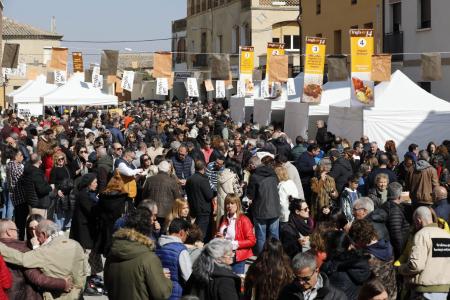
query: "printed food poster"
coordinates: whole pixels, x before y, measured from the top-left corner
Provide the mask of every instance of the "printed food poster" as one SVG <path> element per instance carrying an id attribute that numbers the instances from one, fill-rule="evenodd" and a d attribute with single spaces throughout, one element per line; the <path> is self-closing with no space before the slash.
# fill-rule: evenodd
<path id="1" fill-rule="evenodd" d="M 351 107 L 374 107 L 374 83 L 371 79 L 372 65 L 372 56 L 374 53 L 374 35 L 372 29 L 350 29 L 351 49 L 351 75 L 352 79 L 351 98 Z"/>
<path id="2" fill-rule="evenodd" d="M 285 47 L 284 43 L 268 43 L 267 48 L 266 68 L 266 80 L 270 81 L 269 75 L 270 71 L 270 60 L 272 56 L 283 55 L 285 55 L 285 51 L 284 47 Z"/>
<path id="3" fill-rule="evenodd" d="M 253 74 L 254 66 L 254 47 L 247 46 L 245 47 L 240 47 L 240 65 L 239 80 L 245 84 L 245 93 L 248 97 L 254 94 Z"/>
<path id="4" fill-rule="evenodd" d="M 320 104 L 321 100 L 322 92 L 324 70 L 326 50 L 326 39 L 322 38 L 310 37 L 306 37 L 306 45 L 305 68 L 304 84 L 303 91 L 302 102 L 313 104 Z"/>

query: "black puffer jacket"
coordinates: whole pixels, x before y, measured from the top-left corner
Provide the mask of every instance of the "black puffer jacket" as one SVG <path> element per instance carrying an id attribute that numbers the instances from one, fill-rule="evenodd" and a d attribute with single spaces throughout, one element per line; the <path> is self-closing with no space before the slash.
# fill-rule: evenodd
<path id="1" fill-rule="evenodd" d="M 278 179 L 273 169 L 267 166 L 263 165 L 256 168 L 250 178 L 247 193 L 248 198 L 252 200 L 252 206 L 251 206 L 253 217 L 261 219 L 270 219 L 279 217 L 281 208 L 278 192 Z"/>
<path id="2" fill-rule="evenodd" d="M 386 226 L 387 221 L 388 219 L 388 215 L 385 210 L 381 209 L 375 209 L 373 212 L 366 216 L 366 219 L 370 221 L 374 227 L 378 235 L 379 239 L 383 239 L 387 241 L 390 241 L 390 237 L 389 232 Z"/>
<path id="3" fill-rule="evenodd" d="M 369 279 L 371 272 L 368 261 L 369 257 L 359 252 L 353 250 L 338 255 L 329 259 L 322 265 L 321 269 L 328 277 L 331 284 L 345 293 L 350 300 L 357 299 L 361 286 Z"/>
<path id="4" fill-rule="evenodd" d="M 353 173 L 353 169 L 351 164 L 350 161 L 342 157 L 340 157 L 335 161 L 329 174 L 335 181 L 337 190 L 340 194 L 342 192 L 349 178 Z"/>
<path id="5" fill-rule="evenodd" d="M 320 273 L 321 278 L 322 276 L 323 288 L 318 289 L 317 293 L 316 300 L 347 300 L 348 298 L 345 293 L 338 289 L 332 284 L 331 284 L 329 279 L 326 274 Z M 285 287 L 280 293 L 279 300 L 304 300 L 303 291 L 297 282 L 293 282 Z"/>
<path id="6" fill-rule="evenodd" d="M 410 225 L 407 220 L 404 210 L 402 206 L 392 201 L 388 201 L 383 204 L 382 208 L 386 211 L 387 215 L 386 226 L 389 233 L 391 243 L 393 247 L 394 251 L 394 256 L 397 260 L 403 252 L 407 242 L 409 236 L 410 230 Z"/>

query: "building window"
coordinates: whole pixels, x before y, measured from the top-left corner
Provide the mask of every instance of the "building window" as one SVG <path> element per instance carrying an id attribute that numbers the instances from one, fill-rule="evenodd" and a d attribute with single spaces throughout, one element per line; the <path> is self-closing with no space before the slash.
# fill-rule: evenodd
<path id="1" fill-rule="evenodd" d="M 217 38 L 216 48 L 216 52 L 221 53 L 223 52 L 223 35 L 218 35 Z"/>
<path id="2" fill-rule="evenodd" d="M 238 26 L 234 26 L 232 32 L 232 53 L 237 53 L 239 52 L 240 40 L 240 27 Z"/>
<path id="3" fill-rule="evenodd" d="M 337 30 L 335 31 L 334 32 L 334 54 L 341 54 L 342 52 L 342 32 L 341 30 Z"/>
<path id="4" fill-rule="evenodd" d="M 373 23 L 372 22 L 364 24 L 364 28 L 367 29 L 373 29 Z"/>
<path id="5" fill-rule="evenodd" d="M 392 20 L 393 26 L 392 31 L 395 33 L 400 32 L 401 26 L 401 2 L 396 3 L 392 4 Z"/>
<path id="6" fill-rule="evenodd" d="M 206 32 L 202 32 L 201 35 L 201 53 L 206 53 L 207 51 L 207 34 Z"/>
<path id="7" fill-rule="evenodd" d="M 321 0 L 316 0 L 316 15 L 320 15 L 321 13 Z"/>
<path id="8" fill-rule="evenodd" d="M 285 49 L 288 50 L 299 50 L 300 46 L 300 39 L 299 35 L 285 35 L 284 34 L 283 39 L 285 45 Z"/>
<path id="9" fill-rule="evenodd" d="M 431 82 L 418 82 L 418 85 L 423 89 L 429 93 L 431 93 Z"/>
<path id="10" fill-rule="evenodd" d="M 176 63 L 182 63 L 186 61 L 186 53 L 185 55 L 186 49 L 186 42 L 185 38 L 180 38 L 178 41 L 177 46 Z"/>
<path id="11" fill-rule="evenodd" d="M 275 43 L 279 43 L 280 42 L 280 38 L 272 38 L 272 42 Z"/>
<path id="12" fill-rule="evenodd" d="M 351 4 L 353 5 L 357 4 L 357 0 L 351 0 Z"/>
<path id="13" fill-rule="evenodd" d="M 201 10 L 204 11 L 208 10 L 207 9 L 207 0 L 202 0 L 202 6 Z"/>
<path id="14" fill-rule="evenodd" d="M 426 28 L 431 28 L 431 0 L 418 0 L 418 27 L 419 29 Z"/>

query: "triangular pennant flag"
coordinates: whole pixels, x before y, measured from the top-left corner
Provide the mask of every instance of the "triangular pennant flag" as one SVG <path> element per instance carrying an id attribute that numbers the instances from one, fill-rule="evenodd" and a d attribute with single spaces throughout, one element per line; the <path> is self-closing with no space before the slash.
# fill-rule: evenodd
<path id="1" fill-rule="evenodd" d="M 187 78 L 186 85 L 189 98 L 190 97 L 199 97 L 199 93 L 198 89 L 197 80 L 196 78 Z"/>
<path id="2" fill-rule="evenodd" d="M 211 80 L 209 79 L 208 79 L 204 81 L 205 86 L 205 90 L 208 92 L 210 92 L 214 91 L 214 88 Z"/>

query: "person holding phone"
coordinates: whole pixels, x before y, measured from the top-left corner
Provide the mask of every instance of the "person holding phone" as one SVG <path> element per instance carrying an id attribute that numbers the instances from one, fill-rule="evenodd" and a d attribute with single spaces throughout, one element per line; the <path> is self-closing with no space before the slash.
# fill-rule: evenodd
<path id="1" fill-rule="evenodd" d="M 242 214 L 240 198 L 235 194 L 228 194 L 225 199 L 225 209 L 226 213 L 222 216 L 218 232 L 216 237 L 230 240 L 232 243 L 233 250 L 235 254 L 232 265 L 233 272 L 238 275 L 245 275 L 245 260 L 254 255 L 253 254 L 252 248 L 256 245 L 256 238 L 254 232 L 254 228 L 249 218 Z"/>

